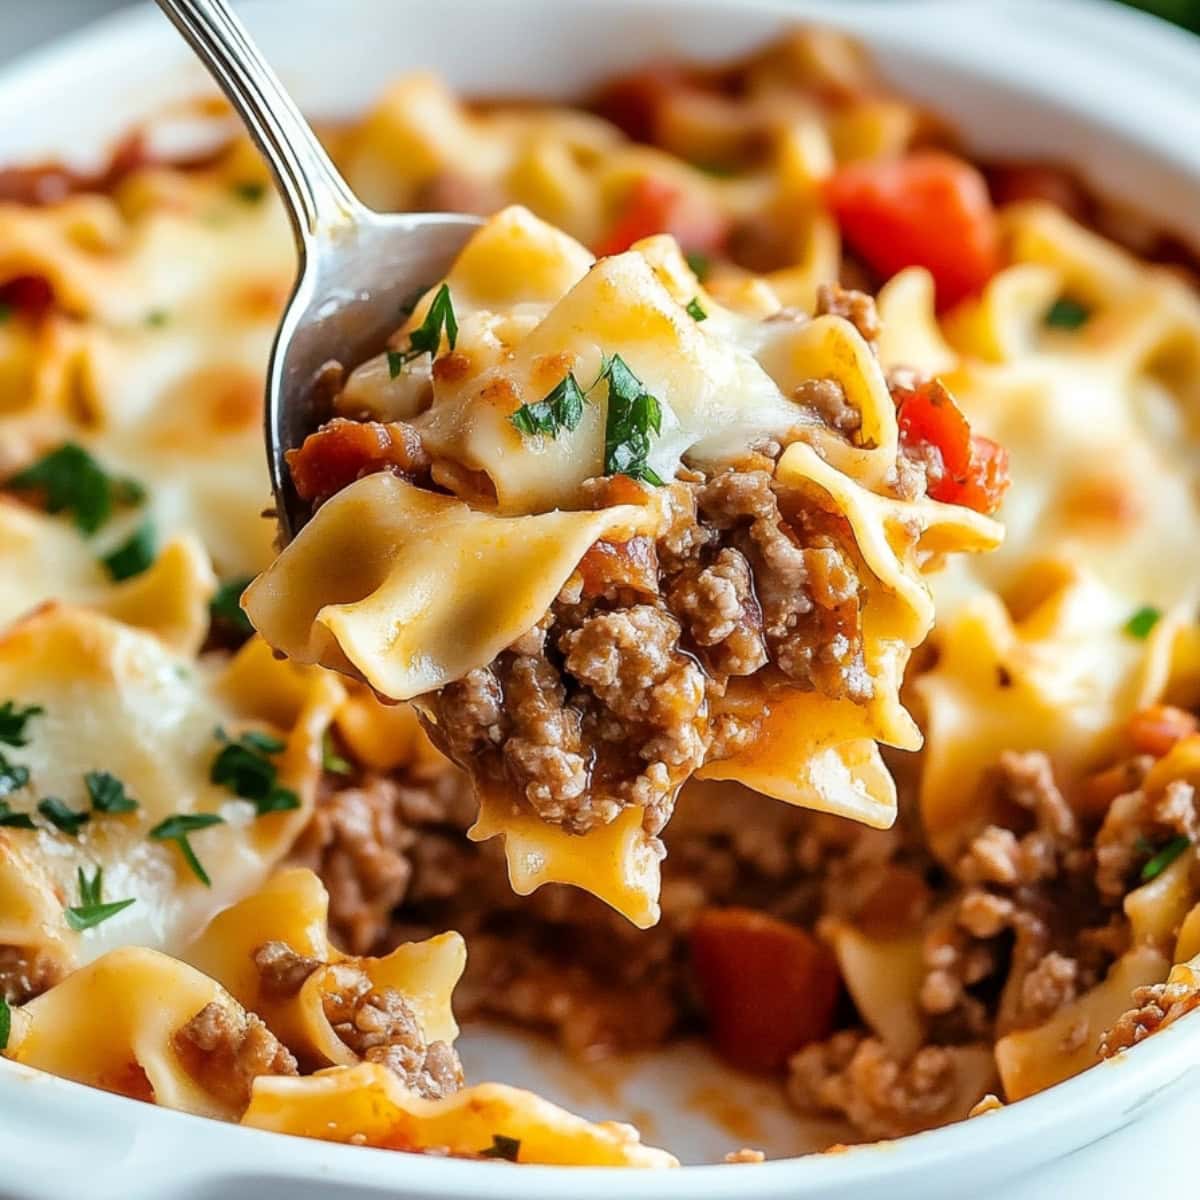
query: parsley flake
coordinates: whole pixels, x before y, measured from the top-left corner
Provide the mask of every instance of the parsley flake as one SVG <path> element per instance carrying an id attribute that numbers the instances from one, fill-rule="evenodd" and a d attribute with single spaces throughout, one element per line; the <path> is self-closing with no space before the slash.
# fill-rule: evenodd
<path id="1" fill-rule="evenodd" d="M 704 282 L 711 270 L 711 261 L 707 255 L 699 252 L 688 252 L 685 257 L 688 266 L 700 282 Z"/>
<path id="2" fill-rule="evenodd" d="M 25 727 L 29 720 L 37 716 L 44 715 L 45 710 L 41 706 L 35 705 L 19 708 L 14 700 L 9 699 L 0 705 L 0 744 L 18 748 L 25 747 L 29 743 L 25 731 Z"/>
<path id="3" fill-rule="evenodd" d="M 586 398 L 573 373 L 569 372 L 544 399 L 532 405 L 524 404 L 510 416 L 510 421 L 518 431 L 527 436 L 546 435 L 555 438 L 562 428 L 572 432 L 580 423 Z"/>
<path id="4" fill-rule="evenodd" d="M 1146 639 L 1162 617 L 1162 612 L 1157 608 L 1150 606 L 1144 606 L 1136 611 L 1125 624 L 1124 629 L 1129 635 L 1140 640 Z"/>
<path id="5" fill-rule="evenodd" d="M 1091 310 L 1081 303 L 1067 297 L 1061 297 L 1054 302 L 1044 315 L 1043 322 L 1047 327 L 1071 330 L 1077 329 L 1087 322 L 1091 315 Z"/>
<path id="6" fill-rule="evenodd" d="M 664 482 L 648 464 L 651 434 L 661 434 L 661 408 L 658 399 L 647 392 L 642 383 L 618 354 L 604 360 L 600 377 L 608 381 L 608 404 L 605 433 L 604 473 L 608 475 L 621 474 L 659 486 Z"/>
<path id="7" fill-rule="evenodd" d="M 26 786 L 29 782 L 30 774 L 27 768 L 10 762 L 4 755 L 0 752 L 0 799 Z"/>
<path id="8" fill-rule="evenodd" d="M 327 731 L 323 739 L 322 762 L 323 769 L 332 774 L 346 776 L 353 774 L 353 766 L 347 759 L 338 754 L 331 733 Z"/>
<path id="9" fill-rule="evenodd" d="M 92 879 L 88 880 L 82 867 L 78 867 L 77 874 L 80 897 L 80 905 L 65 908 L 66 922 L 71 929 L 80 932 L 97 926 L 135 903 L 135 898 L 106 903 L 102 900 L 102 868 L 97 867 Z"/>
<path id="10" fill-rule="evenodd" d="M 157 551 L 157 533 L 152 521 L 144 520 L 129 538 L 100 560 L 114 582 L 119 582 L 142 573 L 153 564 Z"/>
<path id="11" fill-rule="evenodd" d="M 253 579 L 249 575 L 229 580 L 221 585 L 209 603 L 210 619 L 223 624 L 232 632 L 249 637 L 254 631 L 248 617 L 241 607 L 239 601 L 246 588 Z"/>
<path id="12" fill-rule="evenodd" d="M 700 322 L 706 320 L 708 315 L 700 303 L 698 297 L 693 297 L 685 307 L 687 312 L 695 321 Z"/>
<path id="13" fill-rule="evenodd" d="M 168 314 L 166 310 L 162 309 L 155 309 L 148 312 L 144 319 L 144 323 L 147 327 L 154 328 L 160 328 L 166 325 L 168 320 Z"/>
<path id="14" fill-rule="evenodd" d="M 73 838 L 77 838 L 81 827 L 90 821 L 90 813 L 86 811 L 73 811 L 58 797 L 48 796 L 39 801 L 37 808 L 40 814 L 62 832 Z"/>
<path id="15" fill-rule="evenodd" d="M 245 732 L 235 741 L 231 741 L 222 729 L 218 729 L 215 736 L 225 744 L 212 762 L 210 777 L 212 782 L 226 787 L 236 795 L 253 803 L 258 817 L 273 812 L 294 810 L 301 805 L 294 791 L 278 786 L 278 769 L 269 757 L 282 751 L 287 743 L 272 735 L 258 731 Z"/>
<path id="16" fill-rule="evenodd" d="M 0 798 L 0 827 L 18 828 L 32 830 L 36 828 L 30 816 L 26 813 L 14 812 L 6 800 Z"/>
<path id="17" fill-rule="evenodd" d="M 69 511 L 77 528 L 86 536 L 92 536 L 109 519 L 114 503 L 134 505 L 145 500 L 145 489 L 136 480 L 111 475 L 81 446 L 68 441 L 10 479 L 7 486 L 18 491 L 36 490 L 44 493 L 46 511 L 52 514 Z"/>
<path id="18" fill-rule="evenodd" d="M 266 194 L 266 186 L 263 182 L 250 180 L 235 182 L 232 190 L 237 199 L 249 205 L 257 204 L 262 201 Z"/>
<path id="19" fill-rule="evenodd" d="M 1140 875 L 1140 881 L 1144 883 L 1149 882 L 1161 875 L 1191 844 L 1190 839 L 1185 836 L 1179 835 L 1170 840 L 1149 859 L 1142 868 Z"/>
<path id="20" fill-rule="evenodd" d="M 8 303 L 0 302 L 0 325 L 4 324 L 12 317 L 12 308 Z"/>
<path id="21" fill-rule="evenodd" d="M 409 334 L 409 348 L 404 351 L 388 351 L 387 356 L 390 377 L 395 380 L 407 363 L 425 353 L 436 356 L 444 332 L 450 351 L 455 349 L 458 331 L 458 326 L 448 285 L 443 283 L 436 294 L 421 325 Z"/>
<path id="22" fill-rule="evenodd" d="M 108 814 L 118 814 L 131 812 L 137 810 L 139 806 L 138 800 L 128 794 L 122 781 L 111 773 L 103 771 L 92 771 L 85 774 L 84 779 L 91 803 L 93 811 Z"/>
<path id="23" fill-rule="evenodd" d="M 502 1159 L 515 1163 L 517 1162 L 521 1145 L 521 1140 L 500 1134 L 494 1134 L 491 1146 L 480 1151 L 480 1157 Z"/>
<path id="24" fill-rule="evenodd" d="M 0 993 L 0 1051 L 7 1049 L 11 1031 L 11 1009 L 5 997 Z"/>
<path id="25" fill-rule="evenodd" d="M 224 823 L 224 818 L 217 814 L 207 813 L 173 814 L 149 830 L 148 835 L 152 840 L 174 842 L 190 868 L 199 880 L 207 887 L 211 887 L 211 880 L 195 853 L 189 841 L 189 835 L 194 832 L 218 824 Z"/>

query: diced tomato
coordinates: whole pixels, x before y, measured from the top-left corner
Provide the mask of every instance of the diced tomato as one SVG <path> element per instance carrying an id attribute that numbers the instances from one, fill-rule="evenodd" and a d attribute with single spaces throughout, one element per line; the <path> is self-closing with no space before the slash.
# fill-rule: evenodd
<path id="1" fill-rule="evenodd" d="M 286 457 L 296 491 L 303 500 L 315 503 L 321 503 L 365 474 L 386 470 L 412 476 L 428 467 L 428 461 L 416 431 L 402 423 L 358 422 L 336 417 L 308 437 L 299 449 L 287 453 Z"/>
<path id="2" fill-rule="evenodd" d="M 968 422 L 945 387 L 936 379 L 912 389 L 894 388 L 901 443 L 909 447 L 924 444 L 936 447 L 941 457 L 945 473 L 929 487 L 929 494 L 934 500 L 962 505 L 979 512 L 992 513 L 998 508 L 1010 483 L 1007 451 L 989 438 L 972 434 Z"/>
<path id="3" fill-rule="evenodd" d="M 1157 758 L 1165 756 L 1180 740 L 1196 732 L 1198 727 L 1197 719 L 1193 714 L 1172 705 L 1152 705 L 1134 713 L 1127 723 L 1127 733 L 1131 744 L 1136 753 L 1152 755 Z"/>
<path id="4" fill-rule="evenodd" d="M 53 289 L 45 277 L 38 275 L 23 275 L 15 277 L 0 285 L 0 304 L 31 320 L 37 321 L 44 317 L 56 300 Z"/>
<path id="5" fill-rule="evenodd" d="M 630 587 L 653 595 L 658 589 L 658 563 L 654 540 L 643 536 L 636 536 L 622 542 L 598 541 L 591 546 L 579 563 L 579 570 L 582 576 L 584 594 L 590 596 L 602 594 L 611 587 Z"/>
<path id="6" fill-rule="evenodd" d="M 642 142 L 654 142 L 660 107 L 670 92 L 682 84 L 684 78 L 678 68 L 667 63 L 648 66 L 608 82 L 595 97 L 590 106 L 596 113 L 615 124 L 631 139 Z"/>
<path id="7" fill-rule="evenodd" d="M 757 911 L 743 908 L 709 908 L 700 913 L 691 930 L 691 959 L 716 1049 L 732 1064 L 748 1070 L 766 1072 L 782 1069 L 789 1056 L 808 1043 L 829 1036 L 841 983 L 832 953 L 805 930 Z"/>
<path id="8" fill-rule="evenodd" d="M 686 202 L 680 189 L 659 179 L 644 175 L 632 185 L 623 209 L 613 226 L 594 248 L 597 258 L 624 252 L 637 241 L 655 234 L 665 233 L 673 235 L 685 251 L 714 252 L 723 244 L 728 232 L 728 222 L 721 214 L 705 206 L 703 200 L 695 199 Z"/>
<path id="9" fill-rule="evenodd" d="M 826 182 L 825 196 L 847 242 L 864 261 L 886 278 L 911 265 L 927 268 L 935 278 L 938 307 L 944 309 L 981 289 L 1000 267 L 1000 241 L 997 221 L 984 177 L 974 166 L 941 151 L 920 151 L 902 159 L 855 162 L 842 167 Z"/>

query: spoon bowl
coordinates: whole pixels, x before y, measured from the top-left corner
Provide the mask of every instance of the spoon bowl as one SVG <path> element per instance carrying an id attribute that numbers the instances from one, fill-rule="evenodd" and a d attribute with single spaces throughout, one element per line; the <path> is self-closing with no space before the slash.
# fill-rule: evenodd
<path id="1" fill-rule="evenodd" d="M 264 415 L 268 460 L 281 546 L 296 535 L 309 513 L 294 491 L 285 458 L 327 416 L 317 378 L 328 362 L 355 365 L 378 353 L 406 315 L 414 297 L 438 281 L 481 222 L 478 217 L 446 213 L 379 214 L 369 209 L 354 196 L 285 89 L 225 0 L 157 0 L 159 6 L 195 51 L 247 127 L 271 169 L 292 224 L 299 260 L 298 278 L 275 338 L 268 371 Z"/>

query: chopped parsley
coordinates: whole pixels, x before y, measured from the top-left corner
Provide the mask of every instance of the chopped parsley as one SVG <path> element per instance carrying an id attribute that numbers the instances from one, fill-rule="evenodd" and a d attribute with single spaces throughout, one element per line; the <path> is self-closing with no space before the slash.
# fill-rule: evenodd
<path id="1" fill-rule="evenodd" d="M 518 1162 L 521 1140 L 500 1134 L 494 1134 L 491 1146 L 480 1151 L 480 1157 L 502 1159 L 515 1163 Z"/>
<path id="2" fill-rule="evenodd" d="M 26 813 L 14 812 L 6 800 L 0 798 L 0 827 L 18 828 L 32 830 L 36 828 L 30 816 Z"/>
<path id="3" fill-rule="evenodd" d="M 169 318 L 166 310 L 162 309 L 155 309 L 148 312 L 144 319 L 144 323 L 147 327 L 154 328 L 160 328 L 166 325 Z"/>
<path id="4" fill-rule="evenodd" d="M 621 474 L 659 486 L 664 482 L 648 464 L 651 434 L 661 434 L 661 408 L 658 400 L 648 392 L 619 355 L 615 354 L 605 360 L 600 377 L 608 381 L 608 405 L 605 434 L 604 472 L 609 475 Z"/>
<path id="5" fill-rule="evenodd" d="M 6 1050 L 11 1032 L 11 1009 L 5 997 L 0 993 L 0 1050 Z"/>
<path id="6" fill-rule="evenodd" d="M 252 580 L 248 575 L 228 580 L 220 586 L 208 605 L 212 622 L 220 622 L 237 634 L 248 636 L 254 632 L 253 627 L 239 603 L 242 594 Z"/>
<path id="7" fill-rule="evenodd" d="M 93 811 L 108 814 L 118 814 L 131 812 L 137 810 L 139 806 L 138 800 L 128 794 L 124 784 L 120 779 L 108 772 L 102 771 L 90 771 L 85 774 L 84 779 Z"/>
<path id="8" fill-rule="evenodd" d="M 541 434 L 554 437 L 564 428 L 569 431 L 575 430 L 582 418 L 584 405 L 586 397 L 573 373 L 569 372 L 544 399 L 532 405 L 524 404 L 510 416 L 511 423 L 523 434 L 530 436 Z"/>
<path id="9" fill-rule="evenodd" d="M 129 538 L 100 560 L 114 582 L 119 582 L 131 578 L 147 570 L 154 562 L 157 551 L 157 534 L 153 521 L 144 520 Z"/>
<path id="10" fill-rule="evenodd" d="M 1141 870 L 1140 879 L 1143 883 L 1149 882 L 1161 875 L 1191 844 L 1190 839 L 1182 835 L 1178 835 L 1170 840 L 1147 861 Z"/>
<path id="11" fill-rule="evenodd" d="M 22 788 L 28 784 L 30 776 L 28 769 L 22 766 L 9 762 L 2 752 L 0 755 L 0 799 Z"/>
<path id="12" fill-rule="evenodd" d="M 39 813 L 61 831 L 71 837 L 78 837 L 80 828 L 90 821 L 90 813 L 86 811 L 73 811 L 58 797 L 48 796 L 39 801 L 37 806 Z"/>
<path id="13" fill-rule="evenodd" d="M 189 834 L 224 822 L 224 818 L 217 814 L 207 813 L 174 814 L 155 826 L 147 834 L 153 840 L 174 842 L 190 868 L 199 880 L 207 887 L 211 887 L 211 880 L 195 853 L 189 841 Z"/>
<path id="14" fill-rule="evenodd" d="M 0 301 L 0 325 L 5 324 L 10 318 L 12 314 L 12 307 L 8 304 Z"/>
<path id="15" fill-rule="evenodd" d="M 109 519 L 114 503 L 134 505 L 145 500 L 145 489 L 134 479 L 109 475 L 85 449 L 68 441 L 10 479 L 7 486 L 15 491 L 36 490 L 44 492 L 46 509 L 49 513 L 69 512 L 77 528 L 86 536 L 92 536 Z"/>
<path id="16" fill-rule="evenodd" d="M 278 786 L 278 769 L 270 758 L 285 749 L 285 742 L 271 735 L 256 731 L 245 732 L 235 741 L 231 741 L 222 729 L 218 729 L 215 736 L 224 744 L 211 765 L 210 776 L 212 782 L 226 787 L 236 795 L 253 803 L 258 817 L 273 812 L 294 810 L 301 805 L 295 791 Z"/>
<path id="17" fill-rule="evenodd" d="M 700 322 L 707 319 L 707 313 L 700 303 L 698 297 L 693 297 L 686 306 L 686 311 L 695 321 Z"/>
<path id="18" fill-rule="evenodd" d="M 266 186 L 263 182 L 250 180 L 235 182 L 232 190 L 237 199 L 247 204 L 253 205 L 261 202 L 266 194 Z"/>
<path id="19" fill-rule="evenodd" d="M 1162 617 L 1161 610 L 1151 606 L 1144 606 L 1136 611 L 1125 624 L 1124 629 L 1126 633 L 1140 640 L 1146 639 Z"/>
<path id="20" fill-rule="evenodd" d="M 444 333 L 451 350 L 455 349 L 458 331 L 458 326 L 448 285 L 443 283 L 436 294 L 421 325 L 409 335 L 409 348 L 405 351 L 388 351 L 387 356 L 390 377 L 394 379 L 399 375 L 407 363 L 425 353 L 435 357 Z"/>
<path id="21" fill-rule="evenodd" d="M 28 744 L 25 728 L 30 719 L 44 714 L 45 710 L 41 706 L 33 705 L 22 708 L 18 707 L 15 701 L 10 699 L 0 705 L 0 744 L 20 748 Z"/>
<path id="22" fill-rule="evenodd" d="M 79 932 L 95 927 L 135 903 L 135 898 L 105 903 L 102 898 L 102 868 L 97 867 L 92 879 L 88 880 L 82 867 L 78 867 L 77 874 L 80 897 L 79 905 L 65 908 L 66 922 L 72 930 Z"/>
<path id="23" fill-rule="evenodd" d="M 702 253 L 693 251 L 686 254 L 685 259 L 690 269 L 700 282 L 704 282 L 711 270 L 711 261 L 708 256 Z"/>
<path id="24" fill-rule="evenodd" d="M 1091 315 L 1090 308 L 1068 297 L 1059 297 L 1046 312 L 1042 322 L 1048 327 L 1071 330 L 1079 328 L 1088 321 Z"/>
<path id="25" fill-rule="evenodd" d="M 337 753 L 331 732 L 326 732 L 323 739 L 322 762 L 323 769 L 332 774 L 347 776 L 353 773 L 353 766 L 349 761 Z"/>

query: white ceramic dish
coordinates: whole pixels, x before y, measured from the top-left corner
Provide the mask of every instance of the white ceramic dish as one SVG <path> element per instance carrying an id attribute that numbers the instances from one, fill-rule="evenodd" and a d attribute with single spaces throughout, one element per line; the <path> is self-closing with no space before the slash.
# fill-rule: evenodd
<path id="1" fill-rule="evenodd" d="M 956 121 L 972 147 L 984 153 L 1058 158 L 1076 164 L 1097 185 L 1200 244 L 1200 141 L 1189 134 L 1200 112 L 1200 44 L 1162 24 L 1094 0 L 489 0 L 251 0 L 240 8 L 295 95 L 313 112 L 335 117 L 358 112 L 391 77 L 410 66 L 435 66 L 466 92 L 569 95 L 640 60 L 669 56 L 720 58 L 737 54 L 801 18 L 847 26 L 870 43 L 886 76 Z M 994 1115 L 885 1146 L 746 1167 L 700 1167 L 655 1174 L 449 1161 L 292 1139 L 210 1122 L 116 1098 L 0 1061 L 0 1196 L 35 1200 L 85 1194 L 91 1200 L 372 1197 L 394 1200 L 477 1200 L 489 1198 L 608 1200 L 747 1200 L 886 1197 L 890 1200 L 1035 1200 L 1049 1196 L 1132 1197 L 1189 1177 L 1190 1132 L 1200 1111 L 1200 1017 L 1180 1022 L 1129 1055 Z M 157 12 L 144 8 L 115 16 L 0 73 L 0 164 L 56 156 L 85 163 L 132 122 L 171 100 L 208 90 L 203 73 Z M 643 1110 L 677 1098 L 693 1061 L 675 1054 L 669 1069 L 645 1068 L 604 1104 L 579 1104 L 538 1054 L 469 1036 L 465 1048 L 470 1072 L 535 1085 L 592 1114 L 621 1117 L 632 1087 Z M 711 1154 L 712 1127 L 683 1113 L 659 1122 L 651 1138 L 684 1154 Z"/>

